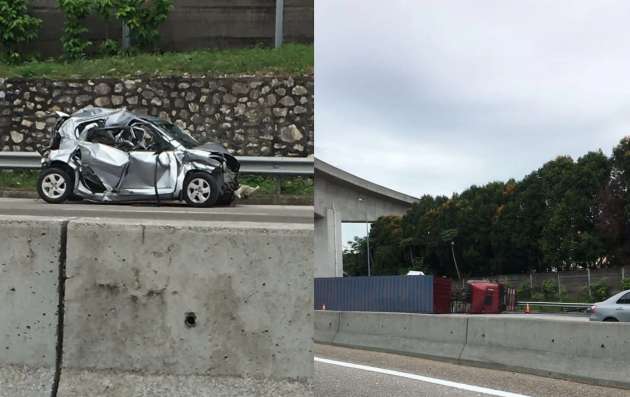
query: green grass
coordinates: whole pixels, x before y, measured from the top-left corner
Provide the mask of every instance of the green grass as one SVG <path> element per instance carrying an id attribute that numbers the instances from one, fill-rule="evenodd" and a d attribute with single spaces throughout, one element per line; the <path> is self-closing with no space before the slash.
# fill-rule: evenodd
<path id="1" fill-rule="evenodd" d="M 313 178 L 294 177 L 277 179 L 273 177 L 253 175 L 243 175 L 239 178 L 241 184 L 249 185 L 253 187 L 260 186 L 259 193 L 268 194 L 292 195 L 301 196 L 308 196 L 313 194 Z M 15 189 L 35 191 L 37 178 L 39 172 L 34 170 L 30 170 L 16 171 L 0 171 L 0 190 L 8 189 L 13 190 Z"/>
<path id="2" fill-rule="evenodd" d="M 313 194 L 313 179 L 311 178 L 296 177 L 276 179 L 276 178 L 266 176 L 250 175 L 244 175 L 239 178 L 241 184 L 243 184 L 254 187 L 259 186 L 260 187 L 259 192 L 265 194 L 274 194 L 289 195 L 308 196 Z"/>
<path id="3" fill-rule="evenodd" d="M 37 179 L 39 172 L 31 170 L 23 170 L 25 171 L 18 170 L 12 171 L 0 170 L 0 189 L 8 189 L 31 190 L 36 190 L 36 185 Z"/>
<path id="4" fill-rule="evenodd" d="M 313 72 L 314 58 L 314 45 L 296 44 L 287 44 L 278 49 L 258 48 L 215 50 L 203 50 L 181 53 L 147 54 L 106 57 L 68 62 L 56 60 L 42 61 L 34 61 L 16 65 L 0 63 L 0 76 L 7 78 L 43 78 L 58 79 L 73 78 L 122 77 L 140 74 L 161 76 L 180 75 L 184 73 L 212 75 L 233 74 L 260 74 L 264 73 L 285 74 L 304 74 Z"/>

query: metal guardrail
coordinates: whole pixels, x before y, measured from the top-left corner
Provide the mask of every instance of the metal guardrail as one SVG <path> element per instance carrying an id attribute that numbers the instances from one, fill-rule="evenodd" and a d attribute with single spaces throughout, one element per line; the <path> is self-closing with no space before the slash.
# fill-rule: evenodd
<path id="1" fill-rule="evenodd" d="M 516 306 L 523 306 L 530 305 L 528 306 L 549 307 L 559 307 L 563 308 L 584 309 L 589 309 L 595 304 L 591 303 L 579 303 L 557 302 L 546 302 L 524 301 L 519 301 Z"/>
<path id="2" fill-rule="evenodd" d="M 276 157 L 261 157 L 239 156 L 237 158 L 241 164 L 241 173 L 250 174 L 264 174 L 285 176 L 313 176 L 314 172 L 314 158 Z"/>
<path id="3" fill-rule="evenodd" d="M 40 163 L 41 157 L 38 153 L 34 152 L 0 152 L 0 169 L 33 169 L 40 168 L 41 164 Z"/>
<path id="4" fill-rule="evenodd" d="M 263 157 L 241 156 L 237 158 L 241 164 L 241 173 L 248 174 L 256 174 L 282 176 L 313 176 L 314 161 L 313 158 L 273 157 Z M 35 152 L 0 152 L 0 169 L 36 169 L 41 167 L 40 162 L 41 158 L 39 154 Z"/>

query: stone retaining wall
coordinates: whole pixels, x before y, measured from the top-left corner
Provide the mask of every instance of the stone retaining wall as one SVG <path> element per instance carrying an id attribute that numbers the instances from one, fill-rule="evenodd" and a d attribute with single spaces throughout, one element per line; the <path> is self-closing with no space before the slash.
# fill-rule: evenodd
<path id="1" fill-rule="evenodd" d="M 312 76 L 279 77 L 243 76 L 214 78 L 204 77 L 161 77 L 118 79 L 62 80 L 32 79 L 0 79 L 0 151 L 35 151 L 38 145 L 47 145 L 50 133 L 55 123 L 54 111 L 73 112 L 86 106 L 125 107 L 134 112 L 158 117 L 169 120 L 187 130 L 202 143 L 210 141 L 223 144 L 230 152 L 239 155 L 264 156 L 307 156 L 313 154 L 314 106 L 314 81 Z"/>

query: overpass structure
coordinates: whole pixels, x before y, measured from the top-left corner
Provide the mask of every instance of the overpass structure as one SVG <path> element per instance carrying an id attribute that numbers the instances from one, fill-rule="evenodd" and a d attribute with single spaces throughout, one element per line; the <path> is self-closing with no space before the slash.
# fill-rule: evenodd
<path id="1" fill-rule="evenodd" d="M 375 221 L 379 217 L 389 215 L 403 215 L 418 199 L 371 182 L 351 174 L 321 160 L 315 158 L 315 185 L 314 204 L 315 218 L 314 223 L 315 277 L 343 277 L 341 222 L 367 223 Z"/>

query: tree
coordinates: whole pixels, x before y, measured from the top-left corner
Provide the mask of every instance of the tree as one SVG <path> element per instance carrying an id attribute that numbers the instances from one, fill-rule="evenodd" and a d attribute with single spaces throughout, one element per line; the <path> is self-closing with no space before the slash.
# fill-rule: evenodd
<path id="1" fill-rule="evenodd" d="M 343 252 L 343 261 L 344 273 L 350 276 L 367 276 L 367 258 L 366 254 L 367 250 L 367 242 L 366 238 L 355 237 L 353 241 L 349 241 L 350 247 L 345 249 Z"/>
<path id="2" fill-rule="evenodd" d="M 28 8 L 25 0 L 0 0 L 0 43 L 9 60 L 13 61 L 17 61 L 21 58 L 18 47 L 36 38 L 42 21 L 38 18 L 28 15 Z"/>
<path id="3" fill-rule="evenodd" d="M 605 242 L 608 255 L 609 253 L 608 264 L 625 265 L 630 258 L 630 137 L 624 137 L 613 150 L 609 182 L 599 196 L 599 209 L 596 227 Z"/>
<path id="4" fill-rule="evenodd" d="M 576 164 L 574 178 L 570 188 L 567 192 L 564 199 L 565 205 L 573 211 L 574 228 L 573 232 L 574 247 L 571 260 L 574 265 L 590 267 L 599 267 L 606 260 L 607 250 L 603 237 L 596 229 L 600 205 L 599 200 L 608 183 L 611 171 L 611 161 L 601 151 L 595 152 L 590 152 L 579 158 Z"/>
<path id="5" fill-rule="evenodd" d="M 459 197 L 460 204 L 457 223 L 458 235 L 456 245 L 461 258 L 460 267 L 463 274 L 472 275 L 496 274 L 499 270 L 492 244 L 492 232 L 495 222 L 497 210 L 504 202 L 503 192 L 505 187 L 503 182 L 493 182 L 481 187 L 473 186 L 462 193 Z"/>
<path id="6" fill-rule="evenodd" d="M 402 221 L 401 217 L 395 216 L 386 216 L 377 219 L 372 225 L 370 231 L 370 247 L 373 259 L 372 266 L 372 274 L 377 275 L 405 274 L 411 268 L 413 263 L 405 253 L 404 249 L 401 244 L 402 240 Z"/>
<path id="7" fill-rule="evenodd" d="M 370 236 L 375 274 L 398 274 L 419 266 L 435 275 L 456 276 L 451 249 L 452 242 L 459 267 L 464 276 L 469 277 L 593 267 L 601 267 L 625 263 L 630 259 L 630 138 L 624 138 L 614 149 L 610 159 L 600 151 L 590 152 L 574 161 L 570 156 L 561 156 L 548 162 L 519 181 L 494 182 L 481 186 L 473 186 L 449 198 L 441 196 L 435 197 L 425 195 L 402 217 L 384 217 L 374 223 Z M 356 255 L 362 255 L 365 264 L 365 248 L 357 246 Z"/>

